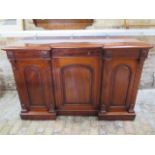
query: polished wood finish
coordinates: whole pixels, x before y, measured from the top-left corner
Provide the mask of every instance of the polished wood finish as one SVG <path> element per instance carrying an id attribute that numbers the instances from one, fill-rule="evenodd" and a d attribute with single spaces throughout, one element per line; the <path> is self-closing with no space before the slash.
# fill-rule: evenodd
<path id="1" fill-rule="evenodd" d="M 92 25 L 92 24 L 94 20 L 92 19 L 33 19 L 34 24 L 38 27 L 40 27 L 51 30 L 63 29 L 67 30 L 65 29 L 84 29 L 88 26 Z"/>
<path id="2" fill-rule="evenodd" d="M 101 53 L 102 49 L 98 48 L 88 49 L 81 49 L 77 48 L 79 49 L 53 49 L 53 57 L 52 64 L 54 72 L 54 79 L 56 102 L 57 110 L 58 114 L 70 114 L 75 115 L 81 111 L 83 111 L 82 115 L 86 113 L 88 113 L 91 115 L 96 115 L 99 107 L 99 95 L 100 91 L 98 88 L 100 87 L 101 75 L 101 60 L 99 56 Z"/>
<path id="3" fill-rule="evenodd" d="M 139 76 L 136 73 L 140 66 L 139 61 L 139 55 L 141 55 L 141 52 L 144 52 L 139 49 L 110 49 L 112 50 L 107 49 L 105 52 L 106 57 L 105 55 L 104 62 L 104 66 L 102 82 L 102 87 L 101 104 L 102 104 L 100 113 L 99 114 L 100 119 L 105 117 L 107 119 L 113 119 L 114 112 L 119 112 L 116 118 L 117 118 L 119 114 L 119 118 L 126 119 L 134 119 L 135 113 L 133 109 L 134 108 L 135 100 L 133 103 L 132 98 L 135 90 L 135 88 L 137 93 L 137 87 L 136 89 L 135 86 L 137 84 L 136 79 Z M 148 52 L 147 50 L 146 53 Z M 121 117 L 124 116 L 123 118 Z"/>
<path id="4" fill-rule="evenodd" d="M 3 49 L 7 51 L 7 55 L 12 65 L 14 73 L 22 109 L 21 114 L 21 119 L 56 119 L 56 115 L 82 115 L 88 116 L 92 115 L 96 116 L 100 119 L 113 120 L 133 120 L 135 117 L 134 107 L 139 83 L 144 61 L 148 54 L 149 50 L 152 46 L 132 39 L 114 39 L 94 38 L 94 42 L 89 38 L 87 42 L 79 43 L 72 43 L 68 41 L 68 43 L 53 43 L 45 45 L 27 45 L 19 47 L 10 47 Z"/>
<path id="5" fill-rule="evenodd" d="M 22 110 L 21 113 L 21 118 L 29 118 L 40 119 L 38 118 L 49 119 L 47 118 L 55 119 L 56 115 L 55 109 L 54 100 L 52 81 L 52 73 L 50 61 L 50 51 L 28 51 L 27 53 L 27 49 L 25 52 L 19 50 L 18 52 L 8 51 L 7 54 L 9 58 L 11 63 L 12 63 L 17 87 L 21 103 Z M 43 112 L 43 116 L 39 115 L 39 114 L 40 109 Z M 36 111 L 36 115 L 34 114 Z"/>

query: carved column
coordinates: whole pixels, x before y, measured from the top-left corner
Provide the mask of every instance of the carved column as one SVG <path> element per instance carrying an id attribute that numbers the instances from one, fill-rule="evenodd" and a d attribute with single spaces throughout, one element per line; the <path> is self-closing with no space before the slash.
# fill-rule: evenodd
<path id="1" fill-rule="evenodd" d="M 111 51 L 103 51 L 102 56 L 102 81 L 101 79 L 102 83 L 102 87 L 101 85 L 102 88 L 100 89 L 104 89 L 103 82 L 105 81 L 103 79 L 105 78 L 103 77 L 107 75 L 104 75 L 103 70 L 104 72 L 104 67 L 105 67 L 107 62 L 111 60 L 112 56 L 112 55 Z M 101 103 L 99 115 L 105 114 L 107 111 L 107 106 L 109 106 L 105 103 L 103 103 L 102 99 L 101 101 L 100 105 Z M 101 97 L 103 95 L 101 92 Z M 100 91 L 103 92 L 104 92 L 104 90 Z M 106 91 L 106 88 L 105 89 Z"/>
<path id="2" fill-rule="evenodd" d="M 51 62 L 52 58 L 51 53 L 50 51 L 41 51 L 42 58 L 46 61 L 48 62 L 48 66 L 47 71 L 48 72 L 50 73 L 50 77 L 49 75 L 51 86 L 52 90 L 51 94 L 52 92 L 52 100 L 53 100 L 50 105 L 46 105 L 48 106 L 48 112 L 52 113 L 56 113 L 55 109 L 55 105 L 54 92 L 53 76 L 52 69 L 52 60 Z"/>

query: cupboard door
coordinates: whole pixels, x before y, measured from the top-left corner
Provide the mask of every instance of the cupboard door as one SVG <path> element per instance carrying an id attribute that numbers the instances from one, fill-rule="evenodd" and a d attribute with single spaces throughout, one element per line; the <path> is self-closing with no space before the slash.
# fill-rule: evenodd
<path id="1" fill-rule="evenodd" d="M 55 90 L 56 102 L 56 106 L 58 111 L 68 111 L 73 110 L 75 115 L 75 111 L 90 111 L 97 110 L 99 105 L 100 87 L 100 79 L 101 65 L 101 61 L 99 57 L 78 57 L 74 56 L 76 57 L 65 57 L 53 58 L 53 63 Z"/>
<path id="2" fill-rule="evenodd" d="M 54 100 L 52 87 L 51 70 L 50 64 L 48 61 L 39 59 L 27 60 L 29 59 L 25 59 L 21 60 L 17 60 L 16 65 L 18 69 L 19 70 L 15 71 L 15 75 L 19 92 L 21 94 L 19 94 L 22 101 L 28 110 L 37 110 L 42 109 L 50 111 L 54 106 Z"/>
<path id="3" fill-rule="evenodd" d="M 102 97 L 101 95 L 102 108 L 106 107 L 105 108 L 105 111 L 110 112 L 119 112 L 128 111 L 132 101 L 132 90 L 134 86 L 134 81 L 135 81 L 138 64 L 138 63 L 137 59 L 133 57 L 131 59 L 131 53 L 129 57 L 127 54 L 124 58 L 119 51 L 115 51 L 115 53 L 118 52 L 117 54 L 120 55 L 118 58 L 116 54 L 117 59 L 116 59 L 114 55 L 111 56 L 114 56 L 110 59 L 105 59 L 104 62 L 103 80 L 102 89 Z M 138 55 L 138 52 L 135 52 L 136 55 Z"/>

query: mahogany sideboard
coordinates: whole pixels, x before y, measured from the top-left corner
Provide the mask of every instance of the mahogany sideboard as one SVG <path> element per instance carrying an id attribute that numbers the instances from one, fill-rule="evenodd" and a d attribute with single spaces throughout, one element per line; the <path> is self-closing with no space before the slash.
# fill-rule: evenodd
<path id="1" fill-rule="evenodd" d="M 69 40 L 66 42 L 55 43 L 40 45 L 26 45 L 15 47 L 7 47 L 3 49 L 7 52 L 7 55 L 12 65 L 13 70 L 21 105 L 21 113 L 20 115 L 22 119 L 56 119 L 56 115 L 69 115 L 92 116 L 98 116 L 99 119 L 112 120 L 134 120 L 135 116 L 134 110 L 136 97 L 144 61 L 148 54 L 149 50 L 152 46 L 134 39 L 124 38 L 123 39 L 117 38 L 112 38 L 106 39 L 102 38 L 98 39 L 89 38 L 84 41 L 76 38 L 73 42 Z"/>

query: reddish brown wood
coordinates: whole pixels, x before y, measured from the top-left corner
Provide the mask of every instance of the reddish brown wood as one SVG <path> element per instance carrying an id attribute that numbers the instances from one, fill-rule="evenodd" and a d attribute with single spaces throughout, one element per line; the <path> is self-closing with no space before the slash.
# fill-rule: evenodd
<path id="1" fill-rule="evenodd" d="M 91 115 L 98 116 L 99 119 L 116 120 L 133 120 L 135 117 L 134 106 L 139 83 L 144 61 L 149 51 L 152 46 L 138 41 L 123 38 L 121 42 L 120 39 L 103 39 L 97 42 L 97 38 L 94 40 L 98 43 L 93 42 L 89 43 L 89 39 L 84 43 L 64 43 L 45 45 L 30 45 L 19 47 L 13 47 L 5 48 L 8 57 L 12 65 L 19 95 L 21 103 L 21 119 L 55 119 L 57 115 L 83 115 L 87 116 Z"/>
<path id="2" fill-rule="evenodd" d="M 7 53 L 10 60 L 12 64 L 16 82 L 17 87 L 21 103 L 22 110 L 21 113 L 21 118 L 26 119 L 32 119 L 30 118 L 39 119 L 39 118 L 46 119 L 56 119 L 55 104 L 53 92 L 52 71 L 50 56 L 50 51 L 31 51 L 27 52 L 27 50 L 22 51 L 20 50 L 14 51 L 8 51 Z"/>
<path id="3" fill-rule="evenodd" d="M 110 113 L 107 115 L 108 112 L 127 112 L 127 116 L 125 117 L 130 117 L 130 114 L 128 114 L 129 109 L 132 102 L 130 101 L 132 97 L 132 89 L 134 85 L 134 81 L 136 77 L 136 70 L 138 66 L 139 60 L 138 62 L 137 55 L 141 54 L 139 49 L 127 49 L 127 52 L 126 49 L 110 49 L 112 50 L 106 49 L 105 48 L 106 54 L 103 58 L 104 68 L 103 72 L 102 85 L 101 105 L 103 104 L 104 109 L 100 111 L 99 117 L 102 118 L 106 117 L 110 119 Z M 123 53 L 130 53 L 128 57 Z M 133 51 L 136 54 L 133 54 L 131 58 L 130 56 Z M 131 117 L 134 118 L 132 114 L 131 113 Z M 116 53 L 117 51 L 117 55 L 115 55 Z M 134 112 L 135 111 L 131 112 L 134 113 Z"/>
<path id="4" fill-rule="evenodd" d="M 102 49 L 99 48 L 95 49 L 61 49 L 57 50 L 53 49 L 53 57 L 52 64 L 53 64 L 55 92 L 57 109 L 58 114 L 73 114 L 71 115 L 77 114 L 81 115 L 81 111 L 82 111 L 89 114 L 87 115 L 96 115 L 97 111 L 99 108 L 99 98 L 100 90 L 97 88 L 100 88 L 101 74 L 101 57 L 98 56 L 101 55 L 101 50 Z M 98 52 L 95 57 L 93 52 Z"/>
<path id="5" fill-rule="evenodd" d="M 88 26 L 89 26 L 93 23 L 93 19 L 42 19 L 44 20 L 40 19 L 33 19 L 34 24 L 39 27 L 42 27 L 46 29 L 84 29 Z"/>

